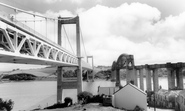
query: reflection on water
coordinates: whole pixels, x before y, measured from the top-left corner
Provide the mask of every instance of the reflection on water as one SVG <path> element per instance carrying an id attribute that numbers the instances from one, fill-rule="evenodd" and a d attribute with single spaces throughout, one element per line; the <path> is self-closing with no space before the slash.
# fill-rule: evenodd
<path id="1" fill-rule="evenodd" d="M 32 108 L 41 107 L 46 107 L 46 106 L 54 104 L 56 101 L 56 94 L 57 82 L 55 81 L 33 81 L 31 82 L 16 82 L 4 83 L 0 83 L 0 98 L 7 99 L 11 99 L 15 102 L 13 111 L 23 110 Z M 94 81 L 96 82 L 83 82 L 83 90 L 88 91 L 94 94 L 97 94 L 98 88 L 98 86 L 105 87 L 111 87 L 115 86 L 115 82 L 105 81 L 99 80 Z M 73 101 L 76 102 L 77 100 L 76 93 L 77 95 L 77 90 L 75 89 L 68 89 L 63 91 L 63 98 L 68 97 L 74 98 L 73 99 Z M 162 87 L 162 88 L 166 89 L 168 88 L 167 83 L 167 79 L 165 78 L 159 78 L 159 85 L 163 86 Z M 121 84 L 124 85 L 126 84 L 125 80 L 123 80 L 122 79 Z M 144 78 L 144 84 L 146 83 Z M 150 111 L 151 110 L 152 111 L 152 109 L 148 110 Z M 165 111 L 165 110 L 160 110 L 163 111 Z M 161 111 L 159 110 L 157 110 L 157 111 Z M 169 111 L 170 110 L 166 110 L 167 111 Z M 146 84 L 145 87 L 146 89 Z"/>

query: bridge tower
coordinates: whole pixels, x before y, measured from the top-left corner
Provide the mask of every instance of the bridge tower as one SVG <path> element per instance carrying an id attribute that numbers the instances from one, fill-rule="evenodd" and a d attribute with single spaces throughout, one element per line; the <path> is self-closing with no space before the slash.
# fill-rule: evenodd
<path id="1" fill-rule="evenodd" d="M 62 82 L 62 70 L 63 66 L 59 66 L 58 68 L 57 81 L 57 102 L 63 101 L 62 100 L 62 92 L 63 88 L 67 88 L 69 86 L 71 88 L 77 88 L 77 93 L 78 93 L 82 92 L 83 88 L 82 83 L 82 62 L 81 58 L 82 60 L 81 53 L 81 45 L 80 41 L 81 43 L 80 36 L 80 27 L 79 18 L 78 16 L 74 18 L 63 18 L 59 17 L 58 20 L 58 44 L 61 46 L 62 45 L 61 32 L 62 27 L 61 26 L 65 24 L 76 24 L 76 47 L 77 51 L 76 54 L 78 55 L 76 55 L 78 59 L 77 74 L 77 83 L 75 82 L 71 82 L 71 86 L 70 83 L 68 83 Z"/>
<path id="2" fill-rule="evenodd" d="M 133 55 L 122 54 L 118 57 L 116 65 L 116 86 L 120 86 L 121 85 L 120 82 L 120 69 L 126 69 L 126 78 L 127 84 L 131 82 L 133 84 L 137 86 L 137 75 L 134 65 L 134 59 Z"/>

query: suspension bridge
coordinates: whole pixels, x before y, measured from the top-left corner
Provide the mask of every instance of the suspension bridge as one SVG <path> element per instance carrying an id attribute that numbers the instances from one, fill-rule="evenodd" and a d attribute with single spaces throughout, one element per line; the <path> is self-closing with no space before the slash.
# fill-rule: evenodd
<path id="1" fill-rule="evenodd" d="M 82 91 L 82 70 L 93 70 L 93 66 L 83 60 L 82 61 L 81 43 L 83 43 L 84 51 L 86 55 L 85 47 L 83 41 L 80 25 L 80 21 L 78 16 L 74 17 L 68 17 L 62 18 L 64 17 L 53 18 L 44 16 L 40 14 L 34 13 L 20 9 L 1 3 L 0 2 L 0 7 L 4 12 L 1 11 L 0 18 L 0 62 L 5 63 L 13 63 L 30 64 L 45 65 L 56 66 L 58 67 L 57 72 L 58 73 L 57 78 L 57 101 L 62 101 L 62 90 L 65 88 L 77 88 L 78 93 Z M 77 81 L 68 83 L 62 81 L 62 67 L 77 67 Z M 70 32 L 69 34 L 67 31 L 67 26 L 73 24 L 74 28 L 77 32 L 75 34 Z M 88 61 L 89 56 L 93 59 L 91 55 L 86 57 Z M 76 47 L 76 54 L 74 51 L 74 47 Z M 71 40 L 69 36 L 71 33 Z"/>

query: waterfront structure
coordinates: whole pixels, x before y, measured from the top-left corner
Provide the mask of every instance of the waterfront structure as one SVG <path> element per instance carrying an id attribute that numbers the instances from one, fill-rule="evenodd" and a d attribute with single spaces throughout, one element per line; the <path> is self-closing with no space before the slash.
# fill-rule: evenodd
<path id="1" fill-rule="evenodd" d="M 171 63 L 169 62 L 165 64 L 155 64 L 149 65 L 147 64 L 138 66 L 134 66 L 134 59 L 132 55 L 131 55 L 124 54 L 120 55 L 115 66 L 115 62 L 113 62 L 112 67 L 112 75 L 110 76 L 114 77 L 116 75 L 116 86 L 120 86 L 120 75 L 119 70 L 121 69 L 125 69 L 127 70 L 126 75 L 127 84 L 129 82 L 133 82 L 133 84 L 140 87 L 140 89 L 144 91 L 144 85 L 143 78 L 146 77 L 146 88 L 145 90 L 148 92 L 152 91 L 156 92 L 160 89 L 158 77 L 159 77 L 159 69 L 164 68 L 166 69 L 168 81 L 168 90 L 183 90 L 183 68 L 185 67 L 185 63 L 177 62 L 179 63 Z M 137 81 L 137 77 L 139 77 L 139 80 L 140 82 Z M 152 82 L 153 84 L 153 89 L 152 86 Z M 115 72 L 116 70 L 116 73 Z"/>
<path id="2" fill-rule="evenodd" d="M 145 109 L 143 110 L 147 111 L 147 94 L 143 91 L 134 85 L 133 85 L 130 83 L 126 85 L 121 88 L 113 94 L 112 99 L 112 105 L 117 108 L 129 110 L 133 110 L 136 106 L 140 106 L 138 107 Z"/>
<path id="3" fill-rule="evenodd" d="M 152 80 L 153 82 L 153 91 L 156 92 L 160 89 L 159 85 L 158 76 L 159 76 L 158 71 L 160 68 L 166 68 L 168 80 L 168 90 L 183 90 L 184 86 L 183 88 L 183 68 L 185 67 L 185 63 L 180 63 L 181 62 L 177 63 L 171 63 L 161 64 L 147 65 L 149 64 L 139 66 L 135 66 L 135 69 L 138 70 L 140 79 L 140 88 L 143 89 L 143 75 L 145 75 L 146 79 L 146 90 L 148 91 L 152 91 Z M 175 80 L 176 78 L 176 82 Z"/>

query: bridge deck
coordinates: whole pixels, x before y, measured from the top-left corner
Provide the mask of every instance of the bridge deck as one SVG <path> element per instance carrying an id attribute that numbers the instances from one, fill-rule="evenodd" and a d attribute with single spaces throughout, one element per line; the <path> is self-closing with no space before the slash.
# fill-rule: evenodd
<path id="1" fill-rule="evenodd" d="M 62 66 L 78 66 L 77 59 L 77 57 L 62 47 L 47 39 L 43 38 L 43 36 L 42 36 L 37 33 L 33 33 L 33 32 L 28 30 L 24 27 L 21 27 L 20 25 L 13 22 L 0 16 L 0 62 L 13 63 L 33 64 L 42 65 Z M 82 68 L 87 69 L 92 69 L 92 67 L 87 63 L 83 61 L 82 62 Z"/>

